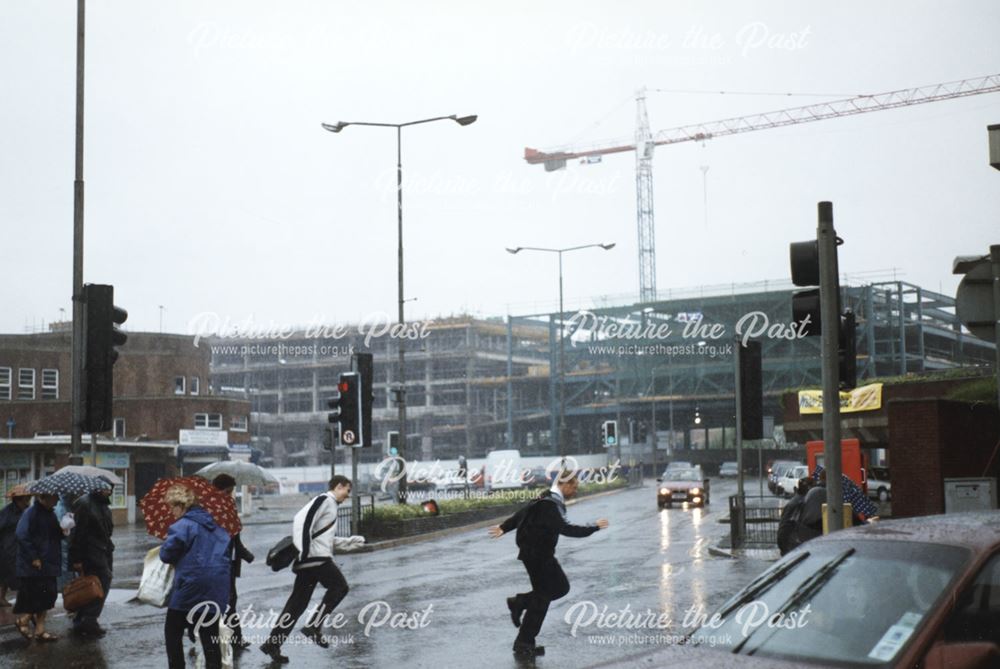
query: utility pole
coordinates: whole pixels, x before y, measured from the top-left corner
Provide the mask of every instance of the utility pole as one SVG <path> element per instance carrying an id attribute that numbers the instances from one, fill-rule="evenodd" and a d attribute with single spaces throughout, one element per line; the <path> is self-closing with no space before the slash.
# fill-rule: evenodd
<path id="1" fill-rule="evenodd" d="M 71 358 L 72 377 L 71 390 L 71 464 L 81 464 L 83 406 L 83 341 L 84 333 L 83 318 L 84 314 L 83 295 L 84 219 L 83 143 L 84 139 L 84 87 L 85 25 L 85 0 L 77 0 L 77 40 L 75 149 L 73 244 L 72 331 Z"/>
<path id="2" fill-rule="evenodd" d="M 832 532 L 843 528 L 843 494 L 841 477 L 842 467 L 839 383 L 839 332 L 840 324 L 839 301 L 839 279 L 837 255 L 838 239 L 834 228 L 832 202 L 819 202 L 818 207 L 817 243 L 819 256 L 823 401 L 823 434 L 825 446 L 824 455 L 826 478 L 828 531 Z"/>

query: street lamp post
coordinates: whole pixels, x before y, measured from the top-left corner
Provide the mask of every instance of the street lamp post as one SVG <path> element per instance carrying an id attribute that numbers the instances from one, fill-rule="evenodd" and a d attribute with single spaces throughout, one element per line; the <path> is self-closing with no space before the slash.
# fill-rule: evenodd
<path id="1" fill-rule="evenodd" d="M 401 327 L 404 323 L 404 272 L 402 187 L 401 138 L 402 127 L 428 123 L 441 120 L 452 120 L 462 126 L 470 125 L 478 119 L 476 115 L 461 116 L 451 115 L 430 118 L 396 124 L 369 122 L 338 122 L 334 124 L 321 123 L 324 129 L 337 134 L 346 127 L 352 125 L 396 128 L 397 143 L 397 216 L 398 238 L 397 260 L 398 272 L 398 322 Z M 398 342 L 398 424 L 399 437 L 398 452 L 399 457 L 404 457 L 406 442 L 405 360 L 405 351 L 402 338 Z M 402 504 L 406 503 L 407 480 L 404 466 L 400 482 L 397 501 Z"/>
<path id="2" fill-rule="evenodd" d="M 616 243 L 592 244 L 557 249 L 536 247 L 524 247 L 506 248 L 508 253 L 516 254 L 523 250 L 556 253 L 558 257 L 559 277 L 559 305 L 560 333 L 559 344 L 560 348 L 559 359 L 559 418 L 557 439 L 559 454 L 564 464 L 566 455 L 565 448 L 565 392 L 564 388 L 565 362 L 565 341 L 563 291 L 563 270 L 562 257 L 564 253 L 589 248 L 600 248 L 604 250 L 609 250 L 614 247 Z"/>

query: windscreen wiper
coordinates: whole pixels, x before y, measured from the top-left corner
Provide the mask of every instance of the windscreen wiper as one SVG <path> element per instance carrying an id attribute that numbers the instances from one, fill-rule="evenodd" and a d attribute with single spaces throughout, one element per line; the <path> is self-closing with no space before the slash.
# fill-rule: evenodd
<path id="1" fill-rule="evenodd" d="M 774 615 L 777 619 L 781 619 L 786 614 L 820 589 L 831 578 L 838 566 L 855 552 L 855 548 L 851 547 L 844 551 L 821 567 L 810 577 L 801 583 Z M 753 630 L 738 644 L 733 648 L 732 653 L 738 653 L 747 643 L 759 627 Z M 753 654 L 753 649 L 746 654 Z M 772 628 L 772 634 L 776 631 Z"/>
<path id="2" fill-rule="evenodd" d="M 726 604 L 716 615 L 723 620 L 731 613 L 755 599 L 769 589 L 772 585 L 780 580 L 809 556 L 810 552 L 804 551 L 783 565 L 770 572 L 766 572 L 749 584 L 744 590 L 742 595 Z M 699 645 L 698 641 L 694 640 L 692 645 Z"/>

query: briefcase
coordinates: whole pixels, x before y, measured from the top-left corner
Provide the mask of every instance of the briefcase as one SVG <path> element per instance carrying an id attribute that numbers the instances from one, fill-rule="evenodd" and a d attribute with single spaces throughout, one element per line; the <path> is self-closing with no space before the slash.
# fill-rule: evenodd
<path id="1" fill-rule="evenodd" d="M 104 597 L 103 589 L 99 578 L 94 575 L 85 575 L 75 579 L 64 587 L 63 594 L 63 603 L 66 610 L 71 612 L 76 611 Z"/>

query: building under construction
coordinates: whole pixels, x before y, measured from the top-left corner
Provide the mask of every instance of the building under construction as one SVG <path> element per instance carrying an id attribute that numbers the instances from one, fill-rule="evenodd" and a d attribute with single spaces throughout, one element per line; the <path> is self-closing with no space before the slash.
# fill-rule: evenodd
<path id="1" fill-rule="evenodd" d="M 654 444 L 661 450 L 732 448 L 735 438 L 733 346 L 739 334 L 762 342 L 765 437 L 783 446 L 780 394 L 790 388 L 821 387 L 820 339 L 795 336 L 791 313 L 792 286 L 787 282 L 761 282 L 661 293 L 659 300 L 564 313 L 544 313 L 492 319 L 452 318 L 427 323 L 420 339 L 398 339 L 386 334 L 369 337 L 348 326 L 335 339 L 304 329 L 278 342 L 234 338 L 215 342 L 212 369 L 214 389 L 243 393 L 252 402 L 252 441 L 278 466 L 328 462 L 327 400 L 335 391 L 339 373 L 350 370 L 350 353 L 366 351 L 374 355 L 373 449 L 366 449 L 361 458 L 371 460 L 384 456 L 387 431 L 398 430 L 398 345 L 406 347 L 407 458 L 424 460 L 478 457 L 497 448 L 517 448 L 524 454 L 588 453 L 601 451 L 600 424 L 617 419 L 624 457 L 649 458 Z M 994 346 L 963 332 L 954 311 L 954 299 L 901 281 L 844 286 L 842 300 L 856 315 L 857 366 L 859 385 L 869 379 L 961 367 L 993 367 Z M 561 414 L 566 430 L 558 430 Z"/>

